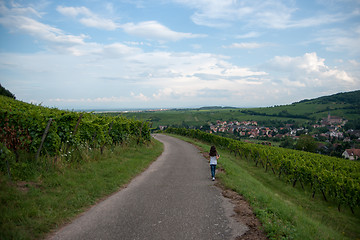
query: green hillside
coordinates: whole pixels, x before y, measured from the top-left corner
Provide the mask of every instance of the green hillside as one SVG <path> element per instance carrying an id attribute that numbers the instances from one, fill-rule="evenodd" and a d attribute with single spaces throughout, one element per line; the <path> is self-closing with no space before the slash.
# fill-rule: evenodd
<path id="1" fill-rule="evenodd" d="M 311 100 L 304 100 L 300 102 L 309 102 L 307 101 L 325 104 L 328 103 L 344 103 L 360 105 L 360 90 L 358 90 L 356 91 L 348 92 L 335 94 L 330 96 L 319 97 L 319 98 Z"/>
<path id="2" fill-rule="evenodd" d="M 282 113 L 287 112 L 291 115 L 300 118 L 314 119 L 317 120 L 321 118 L 326 117 L 329 113 L 332 115 L 336 115 L 345 118 L 349 120 L 354 120 L 360 117 L 360 90 L 344 93 L 339 93 L 334 95 L 321 97 L 314 99 L 309 100 L 305 100 L 289 105 L 280 106 L 268 108 L 263 108 L 255 109 L 255 111 L 269 114 L 273 114 L 278 115 Z"/>
<path id="3" fill-rule="evenodd" d="M 259 108 L 242 108 L 220 107 L 207 107 L 196 109 L 176 109 L 165 111 L 151 111 L 122 113 L 124 116 L 142 120 L 147 120 L 153 123 L 153 129 L 162 126 L 170 126 L 199 127 L 208 124 L 214 123 L 218 120 L 227 121 L 245 121 L 249 120 L 258 121 L 260 124 L 267 125 L 283 123 L 295 123 L 300 125 L 315 122 L 325 117 L 330 113 L 333 116 L 338 116 L 346 119 L 352 121 L 360 118 L 360 90 L 350 92 L 340 93 L 334 95 L 321 97 L 309 100 L 305 100 L 287 105 Z M 113 114 L 120 114 L 118 113 L 110 113 Z"/>

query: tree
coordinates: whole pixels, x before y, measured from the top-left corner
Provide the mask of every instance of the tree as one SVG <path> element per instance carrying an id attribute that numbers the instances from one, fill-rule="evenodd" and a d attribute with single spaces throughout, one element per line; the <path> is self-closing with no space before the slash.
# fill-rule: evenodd
<path id="1" fill-rule="evenodd" d="M 301 150 L 309 152 L 316 152 L 317 148 L 317 143 L 314 138 L 309 135 L 301 135 L 295 147 L 297 150 Z"/>
<path id="2" fill-rule="evenodd" d="M 202 130 L 205 131 L 210 131 L 210 125 L 209 124 L 205 124 L 199 128 Z"/>
<path id="3" fill-rule="evenodd" d="M 13 98 L 14 99 L 15 99 L 15 95 L 10 92 L 10 91 L 6 89 L 0 84 L 0 95 L 1 95 Z"/>
<path id="4" fill-rule="evenodd" d="M 292 138 L 288 137 L 285 137 L 281 142 L 279 146 L 285 148 L 293 149 L 294 147 L 294 142 L 295 142 Z"/>
<path id="5" fill-rule="evenodd" d="M 345 130 L 353 129 L 354 130 L 359 130 L 360 128 L 360 119 L 354 119 L 356 120 L 351 120 L 345 124 L 344 129 L 345 127 Z"/>

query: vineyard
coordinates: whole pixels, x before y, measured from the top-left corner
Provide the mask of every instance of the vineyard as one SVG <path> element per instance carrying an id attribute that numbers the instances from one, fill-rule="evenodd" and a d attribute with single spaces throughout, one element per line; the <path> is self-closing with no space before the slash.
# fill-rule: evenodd
<path id="1" fill-rule="evenodd" d="M 115 117 L 101 116 L 91 113 L 66 111 L 29 104 L 6 97 L 0 95 L 0 161 L 1 159 L 0 168 L 1 172 L 11 174 L 11 169 L 22 164 L 19 156 L 24 153 L 35 161 L 43 156 L 50 157 L 56 160 L 59 155 L 66 155 L 72 149 L 79 149 L 85 146 L 89 149 L 100 149 L 102 152 L 105 146 L 112 146 L 125 143 L 129 141 L 135 141 L 139 144 L 150 140 L 149 123 L 127 119 L 121 116 Z M 14 165 L 11 165 L 9 159 L 14 159 Z"/>
<path id="2" fill-rule="evenodd" d="M 360 208 L 360 163 L 323 155 L 281 148 L 248 143 L 230 139 L 203 132 L 199 130 L 192 130 L 176 128 L 167 128 L 167 132 L 190 137 L 213 144 L 220 148 L 224 148 L 244 159 L 254 162 L 255 165 L 263 168 L 288 182 L 294 186 L 298 183 L 303 188 L 306 186 L 310 187 L 313 197 L 317 194 L 321 194 L 325 201 L 331 200 L 335 201 L 340 212 L 341 206 L 349 207 L 353 213 L 355 208 Z"/>

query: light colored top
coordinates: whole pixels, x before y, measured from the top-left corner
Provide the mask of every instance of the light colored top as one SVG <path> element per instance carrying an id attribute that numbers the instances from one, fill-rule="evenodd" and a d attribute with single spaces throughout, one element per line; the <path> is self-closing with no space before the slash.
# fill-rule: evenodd
<path id="1" fill-rule="evenodd" d="M 210 156 L 210 165 L 217 165 L 217 162 L 218 156 Z"/>

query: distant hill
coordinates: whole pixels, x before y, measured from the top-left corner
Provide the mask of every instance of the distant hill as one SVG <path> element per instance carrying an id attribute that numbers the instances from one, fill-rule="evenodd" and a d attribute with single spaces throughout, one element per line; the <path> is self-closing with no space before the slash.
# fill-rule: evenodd
<path id="1" fill-rule="evenodd" d="M 340 93 L 329 96 L 323 96 L 318 98 L 304 100 L 287 105 L 276 106 L 272 107 L 252 108 L 240 108 L 228 107 L 212 106 L 193 109 L 176 109 L 164 111 L 150 112 L 124 113 L 123 116 L 152 122 L 154 128 L 161 126 L 196 127 L 212 124 L 218 120 L 225 121 L 257 121 L 259 124 L 267 126 L 280 126 L 288 123 L 301 125 L 315 123 L 323 118 L 327 117 L 329 113 L 333 116 L 338 116 L 351 121 L 357 121 L 360 117 L 360 90 L 350 92 Z M 116 115 L 120 113 L 113 113 L 110 115 Z"/>
<path id="2" fill-rule="evenodd" d="M 303 100 L 298 103 L 305 103 L 303 102 L 310 103 L 316 103 L 323 104 L 332 103 L 336 103 L 353 104 L 360 105 L 360 90 L 356 90 L 356 91 L 349 92 L 345 92 L 334 94 L 335 95 L 325 96 L 321 97 L 310 100 Z"/>
<path id="3" fill-rule="evenodd" d="M 202 107 L 198 109 L 201 110 L 207 110 L 222 109 L 237 109 L 236 107 L 226 106 L 225 107 L 219 106 L 209 106 L 207 107 Z"/>
<path id="4" fill-rule="evenodd" d="M 305 100 L 288 105 L 279 106 L 268 108 L 259 108 L 251 109 L 252 111 L 267 117 L 287 117 L 302 122 L 308 121 L 313 122 L 317 121 L 325 117 L 329 114 L 333 116 L 338 116 L 352 121 L 360 118 L 360 91 L 351 91 L 353 92 L 340 93 L 328 96 L 325 96 L 309 100 Z"/>

